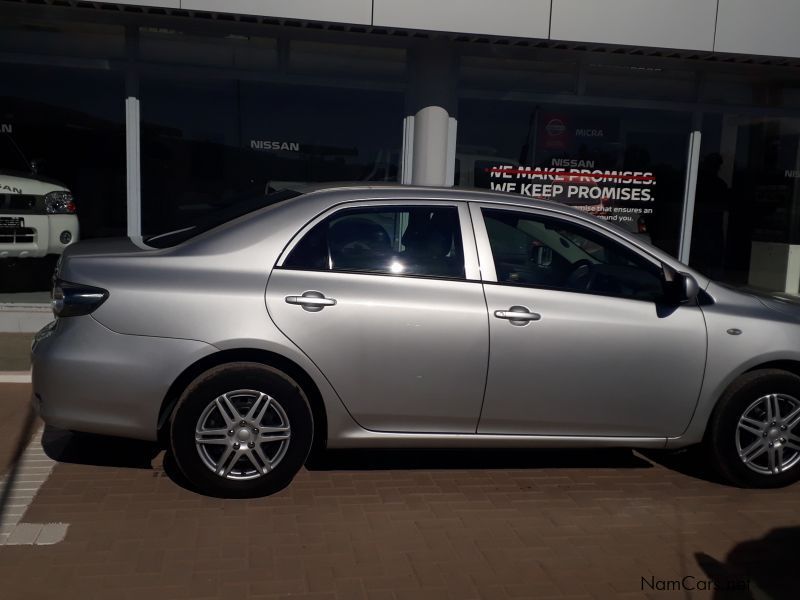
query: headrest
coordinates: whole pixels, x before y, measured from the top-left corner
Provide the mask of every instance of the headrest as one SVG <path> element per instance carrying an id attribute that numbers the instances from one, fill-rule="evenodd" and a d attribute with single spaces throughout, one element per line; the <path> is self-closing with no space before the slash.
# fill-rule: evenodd
<path id="1" fill-rule="evenodd" d="M 432 257 L 443 258 L 449 253 L 452 247 L 454 230 L 457 222 L 440 213 L 434 213 L 430 218 L 427 214 L 421 215 L 412 214 L 412 218 L 402 238 L 403 244 L 409 252 Z"/>

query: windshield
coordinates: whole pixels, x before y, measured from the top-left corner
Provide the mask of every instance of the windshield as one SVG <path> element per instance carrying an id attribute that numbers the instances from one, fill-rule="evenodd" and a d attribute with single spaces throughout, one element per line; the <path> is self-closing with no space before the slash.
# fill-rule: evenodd
<path id="1" fill-rule="evenodd" d="M 10 134 L 3 132 L 0 136 L 0 171 L 9 171 L 29 173 L 31 169 L 23 153 Z"/>
<path id="2" fill-rule="evenodd" d="M 257 210 L 302 195 L 299 191 L 292 189 L 284 189 L 269 194 L 254 196 L 247 196 L 228 205 L 212 211 L 206 212 L 201 216 L 186 222 L 183 226 L 178 229 L 145 237 L 143 241 L 148 245 L 157 248 L 166 248 L 174 246 L 225 223 Z"/>

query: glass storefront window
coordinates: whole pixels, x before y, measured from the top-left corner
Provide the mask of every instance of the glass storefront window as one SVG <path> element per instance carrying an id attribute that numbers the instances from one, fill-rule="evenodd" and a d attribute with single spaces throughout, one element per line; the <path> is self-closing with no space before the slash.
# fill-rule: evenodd
<path id="1" fill-rule="evenodd" d="M 379 90 L 234 80 L 181 80 L 146 78 L 141 84 L 143 234 L 153 235 L 185 226 L 203 213 L 226 206 L 244 197 L 264 195 L 272 191 L 301 183 L 335 181 L 396 181 L 398 177 L 404 102 L 403 93 Z"/>
<path id="2" fill-rule="evenodd" d="M 46 56 L 52 56 L 60 58 L 99 60 L 117 59 L 121 60 L 126 58 L 126 44 L 123 26 L 111 24 L 83 22 L 55 19 L 42 20 L 6 12 L 0 22 L 0 52 L 27 54 L 26 62 L 34 63 Z"/>
<path id="3" fill-rule="evenodd" d="M 567 59 L 551 60 L 523 58 L 519 56 L 503 57 L 494 53 L 489 56 L 467 55 L 460 57 L 459 76 L 461 84 L 471 89 L 500 90 L 505 94 L 511 92 L 534 92 L 558 94 L 575 94 L 577 90 L 578 72 L 578 63 L 573 56 L 567 55 Z"/>
<path id="4" fill-rule="evenodd" d="M 188 67 L 196 66 L 241 69 L 276 69 L 278 62 L 277 40 L 265 37 L 253 37 L 238 35 L 229 35 L 226 29 L 219 30 L 216 34 L 196 35 L 177 30 L 158 27 L 139 27 L 138 59 L 148 63 L 166 63 Z"/>
<path id="5" fill-rule="evenodd" d="M 235 34 L 227 30 L 202 35 L 194 31 L 141 27 L 139 31 L 142 74 L 140 79 L 142 198 L 142 234 L 147 237 L 185 227 L 227 207 L 291 186 L 315 182 L 397 181 L 401 152 L 406 83 L 406 49 L 380 41 L 374 46 L 346 43 L 322 32 L 290 38 L 275 28 L 264 28 L 259 36 L 252 27 Z"/>
<path id="6" fill-rule="evenodd" d="M 690 120 L 688 115 L 675 112 L 569 105 L 546 105 L 528 102 L 463 98 L 459 104 L 459 127 L 456 161 L 456 185 L 498 190 L 540 199 L 555 200 L 611 221 L 644 238 L 670 253 L 677 254 L 680 234 Z"/>
<path id="7" fill-rule="evenodd" d="M 780 292 L 798 294 L 800 235 L 800 118 L 776 118 L 717 113 L 704 115 L 700 169 L 698 179 L 690 264 L 713 278 L 733 284 Z"/>
<path id="8" fill-rule="evenodd" d="M 679 68 L 667 68 L 663 62 L 655 63 L 645 60 L 633 60 L 629 57 L 616 63 L 598 62 L 585 64 L 583 76 L 585 96 L 662 101 L 691 102 L 696 99 L 698 74 L 695 70 L 687 69 L 684 64 Z"/>
<path id="9" fill-rule="evenodd" d="M 27 65 L 0 65 L 0 75 L 3 85 L 0 95 L 0 257 L 0 290 L 4 293 L 49 291 L 53 266 L 66 245 L 79 239 L 126 234 L 124 81 L 120 72 Z M 60 210 L 52 207 L 53 193 L 72 195 Z M 10 297 L 6 300 L 48 301 L 47 295 L 40 297 Z"/>
<path id="10" fill-rule="evenodd" d="M 363 46 L 351 44 L 332 43 L 317 41 L 296 40 L 290 42 L 286 66 L 287 71 L 292 74 L 329 78 L 335 77 L 337 81 L 348 81 L 356 83 L 367 81 L 393 84 L 401 88 L 405 80 L 406 62 L 406 49 L 390 47 L 371 47 L 367 49 Z"/>

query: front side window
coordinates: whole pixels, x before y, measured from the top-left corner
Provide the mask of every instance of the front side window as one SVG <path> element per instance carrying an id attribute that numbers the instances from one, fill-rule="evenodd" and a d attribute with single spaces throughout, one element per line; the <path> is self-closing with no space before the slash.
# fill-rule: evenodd
<path id="1" fill-rule="evenodd" d="M 302 238 L 284 261 L 283 268 L 454 278 L 461 279 L 465 277 L 464 258 L 457 207 L 429 207 L 421 206 L 389 208 L 384 206 L 341 210 L 318 224 Z"/>
<path id="2" fill-rule="evenodd" d="M 514 211 L 482 209 L 494 259 L 498 282 L 502 283 L 551 288 L 566 291 L 585 292 L 654 302 L 664 297 L 663 277 L 659 268 L 630 250 L 601 234 L 570 222 Z"/>

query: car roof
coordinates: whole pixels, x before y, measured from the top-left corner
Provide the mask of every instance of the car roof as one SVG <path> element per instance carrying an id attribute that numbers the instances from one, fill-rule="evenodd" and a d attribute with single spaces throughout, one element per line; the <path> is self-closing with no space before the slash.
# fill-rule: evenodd
<path id="1" fill-rule="evenodd" d="M 304 184 L 290 188 L 304 194 L 295 200 L 300 200 L 302 196 L 346 192 L 355 195 L 364 195 L 365 200 L 368 196 L 373 197 L 376 192 L 383 196 L 399 199 L 443 199 L 473 202 L 487 202 L 527 206 L 533 208 L 540 208 L 585 216 L 582 212 L 555 201 L 534 199 L 526 196 L 474 188 L 466 188 L 425 186 L 378 182 L 360 183 L 334 183 Z"/>

